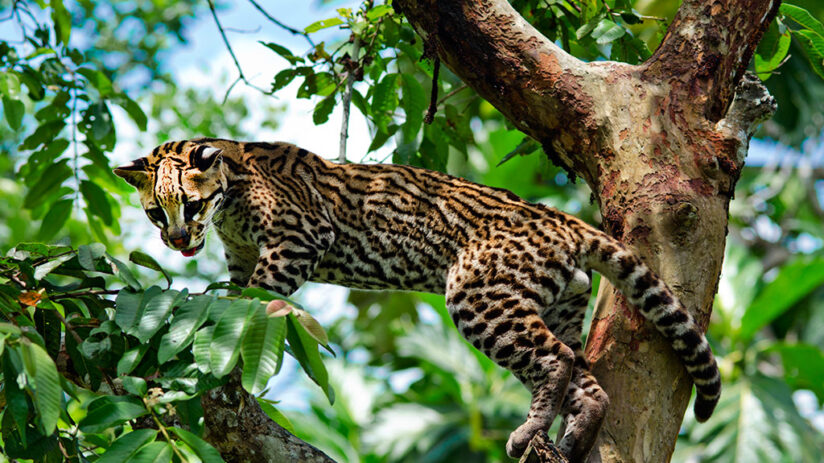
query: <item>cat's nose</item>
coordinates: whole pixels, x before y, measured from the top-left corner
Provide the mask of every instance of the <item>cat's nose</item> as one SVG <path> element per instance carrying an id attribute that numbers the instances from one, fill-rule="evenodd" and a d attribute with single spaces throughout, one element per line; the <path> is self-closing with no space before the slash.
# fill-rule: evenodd
<path id="1" fill-rule="evenodd" d="M 170 231 L 168 237 L 171 244 L 178 248 L 184 248 L 188 245 L 190 240 L 190 236 L 186 230 L 182 228 L 177 228 Z"/>

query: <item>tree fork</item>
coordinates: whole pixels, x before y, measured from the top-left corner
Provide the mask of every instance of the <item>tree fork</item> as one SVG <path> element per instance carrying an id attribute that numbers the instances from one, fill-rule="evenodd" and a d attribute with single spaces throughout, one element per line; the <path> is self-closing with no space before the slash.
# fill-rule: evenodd
<path id="1" fill-rule="evenodd" d="M 781 2 L 764 0 L 684 1 L 658 49 L 648 61 L 636 66 L 613 62 L 584 63 L 566 53 L 532 27 L 505 0 L 483 1 L 396 0 L 408 20 L 456 75 L 499 109 L 515 126 L 540 142 L 566 168 L 585 179 L 599 201 L 605 230 L 633 248 L 673 289 L 702 326 L 707 326 L 722 266 L 728 218 L 728 208 L 755 126 L 775 112 L 775 103 L 758 80 L 743 75 L 760 38 L 776 14 Z M 667 461 L 671 455 L 693 384 L 670 347 L 605 280 L 601 286 L 586 353 L 597 378 L 609 396 L 611 405 L 591 461 Z"/>

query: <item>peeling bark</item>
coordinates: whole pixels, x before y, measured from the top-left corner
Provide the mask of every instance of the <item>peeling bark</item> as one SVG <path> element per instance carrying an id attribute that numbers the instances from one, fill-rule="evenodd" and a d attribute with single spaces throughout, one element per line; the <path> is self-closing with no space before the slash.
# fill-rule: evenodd
<path id="1" fill-rule="evenodd" d="M 775 111 L 775 103 L 757 79 L 744 77 L 744 71 L 761 36 L 777 12 L 779 0 L 688 0 L 683 3 L 659 47 L 648 61 L 638 66 L 612 62 L 583 63 L 563 51 L 529 25 L 506 1 L 465 0 L 461 1 L 395 0 L 399 8 L 446 65 L 498 109 L 522 131 L 541 142 L 552 159 L 586 180 L 601 207 L 604 229 L 634 249 L 665 280 L 704 328 L 708 323 L 723 261 L 730 200 L 743 165 L 753 127 Z M 693 384 L 668 344 L 612 286 L 605 282 L 601 286 L 586 352 L 597 379 L 610 397 L 610 408 L 591 461 L 661 462 L 670 458 Z"/>
<path id="2" fill-rule="evenodd" d="M 231 374 L 231 380 L 222 387 L 208 391 L 202 396 L 201 401 L 204 410 L 205 424 L 204 438 L 218 450 L 225 461 L 229 463 L 238 462 L 302 463 L 335 463 L 326 454 L 296 437 L 270 419 L 261 409 L 254 396 L 246 392 L 241 385 L 239 368 Z"/>

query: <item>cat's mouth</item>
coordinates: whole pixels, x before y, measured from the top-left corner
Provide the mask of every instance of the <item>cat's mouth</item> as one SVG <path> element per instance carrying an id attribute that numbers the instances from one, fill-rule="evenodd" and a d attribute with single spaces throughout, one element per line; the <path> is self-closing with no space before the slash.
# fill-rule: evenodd
<path id="1" fill-rule="evenodd" d="M 191 257 L 193 256 L 203 248 L 205 243 L 205 240 L 200 242 L 197 246 L 187 249 L 181 250 L 181 253 L 186 257 Z"/>

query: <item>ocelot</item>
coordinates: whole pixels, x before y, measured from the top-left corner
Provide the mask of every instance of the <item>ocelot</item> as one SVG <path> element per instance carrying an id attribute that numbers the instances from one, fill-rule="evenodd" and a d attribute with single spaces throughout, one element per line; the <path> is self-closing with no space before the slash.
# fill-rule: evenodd
<path id="1" fill-rule="evenodd" d="M 167 245 L 190 257 L 202 248 L 208 225 L 212 223 L 223 243 L 231 280 L 240 285 L 259 286 L 288 296 L 307 280 L 368 289 L 413 290 L 443 294 L 454 323 L 467 340 L 497 363 L 513 372 L 533 394 L 526 421 L 510 435 L 506 453 L 517 458 L 535 434 L 546 431 L 559 413 L 566 423 L 558 447 L 572 461 L 583 461 L 592 448 L 609 400 L 590 372 L 581 347 L 582 322 L 591 292 L 590 278 L 593 268 L 609 279 L 673 346 L 696 385 L 695 415 L 701 422 L 710 416 L 720 395 L 720 379 L 715 360 L 700 328 L 671 291 L 633 252 L 611 237 L 576 218 L 546 206 L 528 203 L 506 190 L 487 187 L 441 173 L 400 165 L 336 164 L 290 144 L 241 142 L 204 138 L 162 144 L 150 154 L 114 171 L 139 190 L 141 203 Z"/>

